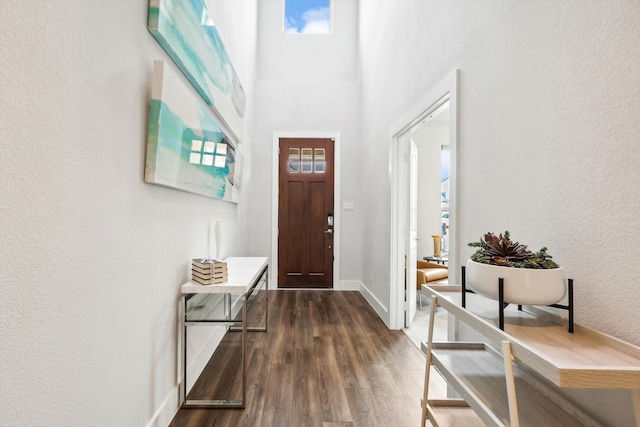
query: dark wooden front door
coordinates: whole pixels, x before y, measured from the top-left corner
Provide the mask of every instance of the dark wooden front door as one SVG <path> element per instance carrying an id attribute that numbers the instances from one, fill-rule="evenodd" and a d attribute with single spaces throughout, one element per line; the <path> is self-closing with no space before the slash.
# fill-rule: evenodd
<path id="1" fill-rule="evenodd" d="M 278 286 L 285 288 L 333 288 L 333 248 L 334 244 L 333 225 L 334 185 L 334 141 L 329 138 L 280 138 L 279 143 L 280 150 L 279 161 L 279 226 L 278 249 Z"/>

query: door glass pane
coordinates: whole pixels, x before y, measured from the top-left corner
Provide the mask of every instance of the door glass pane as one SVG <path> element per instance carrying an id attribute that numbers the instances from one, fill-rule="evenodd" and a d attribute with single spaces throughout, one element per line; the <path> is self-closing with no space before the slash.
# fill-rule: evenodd
<path id="1" fill-rule="evenodd" d="M 302 161 L 302 172 L 305 173 L 310 173 L 312 172 L 312 168 L 313 162 L 311 161 Z"/>
<path id="2" fill-rule="evenodd" d="M 291 173 L 299 173 L 300 171 L 300 161 L 298 160 L 288 160 L 288 172 Z"/>
<path id="3" fill-rule="evenodd" d="M 300 158 L 300 149 L 298 148 L 289 148 L 289 154 L 288 158 L 292 160 L 299 160 Z"/>
<path id="4" fill-rule="evenodd" d="M 302 160 L 312 160 L 313 158 L 313 149 L 311 148 L 302 148 Z"/>

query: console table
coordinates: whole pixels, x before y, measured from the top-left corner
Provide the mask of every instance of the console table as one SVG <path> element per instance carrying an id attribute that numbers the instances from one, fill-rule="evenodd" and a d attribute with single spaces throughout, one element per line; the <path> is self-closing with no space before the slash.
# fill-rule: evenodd
<path id="1" fill-rule="evenodd" d="M 181 345 L 182 363 L 182 380 L 180 388 L 180 405 L 187 407 L 245 408 L 246 397 L 247 331 L 267 332 L 268 304 L 268 257 L 232 257 L 226 259 L 228 270 L 228 281 L 220 284 L 204 285 L 191 281 L 181 285 L 182 303 L 184 311 L 182 319 L 183 327 L 183 337 Z M 242 377 L 242 397 L 237 400 L 196 400 L 187 398 L 187 334 L 189 326 L 205 324 L 228 325 L 230 331 L 238 331 L 242 333 L 241 355 Z M 263 326 L 255 327 L 247 327 L 247 312 L 258 293 L 263 287 L 265 292 L 265 313 Z"/>

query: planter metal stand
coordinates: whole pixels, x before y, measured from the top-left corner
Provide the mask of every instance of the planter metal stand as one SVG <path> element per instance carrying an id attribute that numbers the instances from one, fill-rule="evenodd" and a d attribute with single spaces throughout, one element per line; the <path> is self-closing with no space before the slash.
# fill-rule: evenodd
<path id="1" fill-rule="evenodd" d="M 568 312 L 568 323 L 567 328 L 569 333 L 574 333 L 574 314 L 573 279 L 568 279 L 568 294 L 567 292 L 568 300 L 567 305 L 555 304 L 548 305 L 548 307 L 552 307 L 567 310 Z M 506 303 L 504 300 L 504 279 L 499 277 L 498 284 L 499 323 L 499 328 L 504 331 L 504 309 L 511 303 Z M 466 288 L 466 267 L 462 265 L 462 307 L 466 309 L 466 293 L 475 293 L 474 291 Z M 518 310 L 522 312 L 522 305 L 518 305 Z"/>

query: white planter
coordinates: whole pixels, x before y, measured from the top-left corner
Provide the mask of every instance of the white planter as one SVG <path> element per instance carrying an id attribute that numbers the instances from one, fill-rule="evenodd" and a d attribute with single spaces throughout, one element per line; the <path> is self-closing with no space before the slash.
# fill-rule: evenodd
<path id="1" fill-rule="evenodd" d="M 565 296 L 567 285 L 563 268 L 549 269 L 529 269 L 505 267 L 479 263 L 468 259 L 466 269 L 466 286 L 482 296 L 499 301 L 498 292 L 499 277 L 504 279 L 504 300 L 509 303 L 527 305 L 548 305 L 557 303 Z"/>

